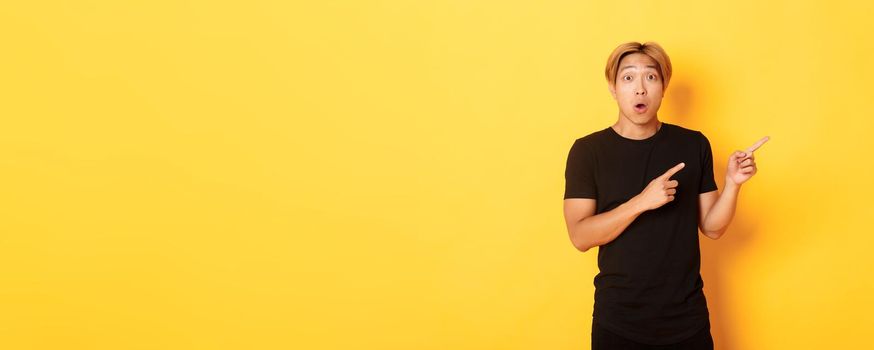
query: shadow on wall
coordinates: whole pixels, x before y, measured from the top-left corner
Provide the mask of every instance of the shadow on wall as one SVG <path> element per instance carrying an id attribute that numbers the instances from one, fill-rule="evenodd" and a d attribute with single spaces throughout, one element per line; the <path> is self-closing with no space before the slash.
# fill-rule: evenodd
<path id="1" fill-rule="evenodd" d="M 725 277 L 724 271 L 731 271 L 737 254 L 745 249 L 753 237 L 760 234 L 757 223 L 756 210 L 738 205 L 729 227 L 720 240 L 713 240 L 699 233 L 699 238 L 701 249 L 701 273 L 704 284 L 704 291 L 710 312 L 711 329 L 716 349 L 735 350 L 738 346 L 733 342 L 742 326 L 742 320 L 745 316 L 743 311 L 735 307 L 738 303 L 729 292 L 734 289 Z M 696 81 L 681 77 L 672 78 L 664 98 L 669 109 L 666 114 L 677 124 L 694 130 L 696 125 L 706 124 L 697 118 L 707 118 L 707 110 L 719 109 L 721 100 L 718 96 L 707 95 L 708 106 L 700 106 L 696 104 L 696 95 L 712 94 L 701 81 L 709 81 L 707 70 L 700 67 L 690 67 L 685 64 L 683 70 L 696 72 L 686 76 L 695 77 Z M 717 144 L 718 129 L 701 130 L 710 141 L 713 154 L 714 176 L 720 192 L 724 190 L 724 177 L 729 155 L 740 145 Z M 745 188 L 741 187 L 739 199 L 743 197 Z M 754 175 L 748 182 L 757 181 Z"/>

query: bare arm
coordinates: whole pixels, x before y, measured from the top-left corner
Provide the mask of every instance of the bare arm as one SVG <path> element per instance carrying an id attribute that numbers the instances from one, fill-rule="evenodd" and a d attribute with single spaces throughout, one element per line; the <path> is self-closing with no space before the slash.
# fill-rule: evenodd
<path id="1" fill-rule="evenodd" d="M 738 195 L 740 190 L 740 185 L 736 185 L 730 181 L 726 181 L 725 188 L 721 194 L 717 191 L 706 192 L 699 195 L 699 206 L 700 210 L 699 227 L 702 233 L 709 238 L 716 240 L 721 237 L 728 227 L 734 215 L 736 207 Z"/>
<path id="2" fill-rule="evenodd" d="M 703 234 L 712 239 L 718 239 L 723 235 L 733 218 L 741 185 L 757 173 L 757 166 L 755 162 L 755 156 L 753 152 L 769 140 L 768 135 L 743 151 L 736 151 L 730 156 L 726 172 L 724 191 L 720 194 L 716 190 L 699 195 L 699 206 L 700 210 L 699 227 Z"/>
<path id="3" fill-rule="evenodd" d="M 673 200 L 678 184 L 678 180 L 668 180 L 671 176 L 684 167 L 685 163 L 680 163 L 672 168 L 662 175 L 652 180 L 642 192 L 613 209 L 596 215 L 596 200 L 588 198 L 569 198 L 564 200 L 564 211 L 568 232 L 573 245 L 579 250 L 584 252 L 595 246 L 603 245 L 612 241 L 617 237 L 643 212 L 657 208 Z"/>
<path id="4" fill-rule="evenodd" d="M 564 211 L 567 227 L 572 244 L 580 251 L 585 252 L 593 247 L 602 245 L 610 242 L 620 235 L 631 222 L 646 210 L 636 203 L 636 196 L 628 201 L 609 211 L 595 215 L 596 207 L 596 200 L 585 198 L 570 198 L 564 200 Z"/>

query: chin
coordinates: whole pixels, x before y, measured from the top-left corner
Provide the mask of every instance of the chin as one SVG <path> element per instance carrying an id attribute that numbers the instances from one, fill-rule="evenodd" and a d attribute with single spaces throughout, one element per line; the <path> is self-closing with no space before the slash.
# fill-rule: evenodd
<path id="1" fill-rule="evenodd" d="M 655 115 L 639 115 L 632 111 L 631 114 L 626 114 L 633 123 L 639 125 L 645 125 L 652 121 L 654 118 L 655 120 Z"/>

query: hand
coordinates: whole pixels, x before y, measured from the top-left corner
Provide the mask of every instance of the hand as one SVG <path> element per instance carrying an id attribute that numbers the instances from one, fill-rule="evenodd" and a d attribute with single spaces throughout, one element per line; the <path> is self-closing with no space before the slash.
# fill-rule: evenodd
<path id="1" fill-rule="evenodd" d="M 730 156 L 726 172 L 726 181 L 730 181 L 736 185 L 741 185 L 757 173 L 757 169 L 753 152 L 769 140 L 769 136 L 766 136 L 744 151 L 736 151 Z"/>
<path id="2" fill-rule="evenodd" d="M 639 201 L 645 210 L 649 210 L 656 209 L 673 200 L 678 184 L 678 180 L 667 180 L 674 174 L 683 168 L 686 164 L 680 163 L 662 175 L 652 180 L 642 192 L 638 195 Z"/>

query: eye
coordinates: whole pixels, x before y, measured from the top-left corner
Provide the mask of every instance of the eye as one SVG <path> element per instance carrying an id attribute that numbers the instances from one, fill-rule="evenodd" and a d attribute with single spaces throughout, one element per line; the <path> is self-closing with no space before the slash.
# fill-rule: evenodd
<path id="1" fill-rule="evenodd" d="M 648 74 L 648 78 L 650 78 L 650 80 L 656 80 L 657 76 L 654 74 L 650 74 L 649 76 Z"/>
<path id="2" fill-rule="evenodd" d="M 624 77 L 623 75 L 623 80 L 627 81 L 631 80 L 631 76 L 629 75 L 625 75 Z"/>

